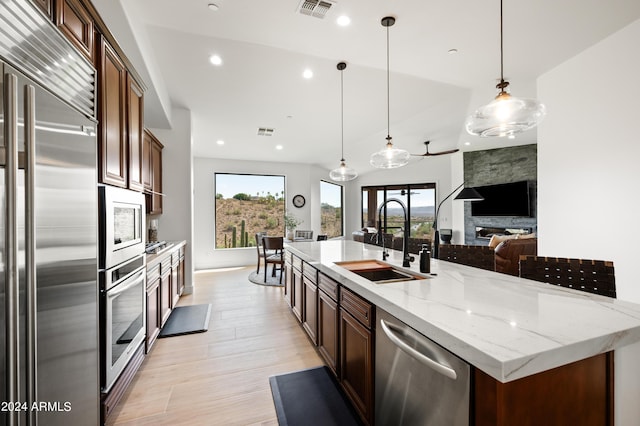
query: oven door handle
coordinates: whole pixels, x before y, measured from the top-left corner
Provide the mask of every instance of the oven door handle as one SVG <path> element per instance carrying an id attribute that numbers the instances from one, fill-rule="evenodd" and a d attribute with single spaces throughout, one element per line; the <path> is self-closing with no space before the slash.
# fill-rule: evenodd
<path id="1" fill-rule="evenodd" d="M 128 279 L 124 282 L 117 286 L 112 290 L 107 290 L 106 295 L 111 299 L 126 291 L 144 281 L 145 275 L 145 271 L 146 270 L 142 269 L 133 275 Z"/>

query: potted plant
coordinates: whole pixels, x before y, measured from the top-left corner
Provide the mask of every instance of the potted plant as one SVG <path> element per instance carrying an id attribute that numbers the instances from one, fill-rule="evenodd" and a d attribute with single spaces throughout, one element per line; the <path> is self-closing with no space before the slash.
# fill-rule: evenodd
<path id="1" fill-rule="evenodd" d="M 297 226 L 302 223 L 302 221 L 297 219 L 293 214 L 287 213 L 284 217 L 284 223 L 286 231 L 286 238 L 289 240 L 293 241 L 294 237 L 294 231 Z"/>

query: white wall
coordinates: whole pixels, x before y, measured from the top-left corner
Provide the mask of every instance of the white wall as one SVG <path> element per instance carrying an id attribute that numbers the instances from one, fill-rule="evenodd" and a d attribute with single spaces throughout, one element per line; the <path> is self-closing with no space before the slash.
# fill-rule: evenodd
<path id="1" fill-rule="evenodd" d="M 191 126 L 191 112 L 183 109 L 172 109 L 172 115 L 173 128 L 169 130 L 163 129 L 151 129 L 152 132 L 164 146 L 162 154 L 163 172 L 162 190 L 165 195 L 163 202 L 163 213 L 157 216 L 158 222 L 158 240 L 176 241 L 187 240 L 185 255 L 185 293 L 189 295 L 193 290 L 192 274 L 193 270 L 193 215 L 191 191 L 192 185 L 192 149 Z"/>
<path id="2" fill-rule="evenodd" d="M 538 97 L 547 107 L 548 115 L 538 129 L 538 207 L 539 255 L 610 260 L 614 262 L 618 298 L 640 304 L 640 278 L 637 274 L 640 208 L 635 196 L 640 174 L 638 164 L 640 145 L 638 134 L 640 87 L 640 51 L 640 24 L 639 20 L 540 77 L 538 81 Z M 618 425 L 638 424 L 640 416 L 640 344 L 616 351 L 615 404 L 615 418 Z"/>
<path id="3" fill-rule="evenodd" d="M 351 240 L 351 233 L 362 228 L 361 220 L 362 200 L 360 191 L 362 186 L 367 186 L 389 184 L 436 183 L 438 202 L 452 191 L 459 183 L 452 187 L 451 176 L 451 165 L 461 153 L 451 155 L 430 157 L 419 159 L 415 158 L 411 160 L 409 164 L 403 167 L 395 169 L 382 169 L 367 173 L 359 177 L 353 181 L 347 182 L 345 194 L 345 214 L 346 218 L 345 237 Z M 441 227 L 449 227 L 453 221 L 451 203 L 445 202 L 442 207 L 439 220 Z"/>
<path id="4" fill-rule="evenodd" d="M 286 211 L 294 214 L 302 222 L 297 229 L 312 229 L 316 236 L 320 231 L 320 179 L 326 179 L 328 172 L 317 167 L 304 164 L 278 163 L 204 158 L 195 158 L 193 163 L 194 169 L 194 265 L 196 270 L 249 265 L 255 264 L 257 259 L 256 248 L 215 249 L 215 232 L 214 173 L 233 173 L 279 175 L 285 175 L 285 195 L 287 199 Z M 305 206 L 301 208 L 294 207 L 290 202 L 295 194 L 302 194 L 306 200 Z"/>

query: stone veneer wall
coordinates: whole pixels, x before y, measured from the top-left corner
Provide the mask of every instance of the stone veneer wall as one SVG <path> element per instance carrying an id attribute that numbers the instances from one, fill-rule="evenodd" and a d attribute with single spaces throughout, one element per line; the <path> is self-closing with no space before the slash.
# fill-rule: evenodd
<path id="1" fill-rule="evenodd" d="M 475 238 L 475 226 L 506 228 L 532 228 L 532 232 L 537 232 L 537 144 L 501 148 L 489 150 L 465 152 L 463 156 L 465 186 L 480 186 L 528 180 L 530 184 L 531 210 L 531 217 L 471 217 L 471 202 L 465 202 L 464 212 L 465 224 L 465 244 L 472 245 L 487 245 L 489 240 Z"/>

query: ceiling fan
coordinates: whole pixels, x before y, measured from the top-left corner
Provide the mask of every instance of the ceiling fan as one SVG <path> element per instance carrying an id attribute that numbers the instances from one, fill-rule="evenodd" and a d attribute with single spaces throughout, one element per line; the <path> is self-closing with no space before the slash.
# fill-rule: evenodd
<path id="1" fill-rule="evenodd" d="M 423 157 L 434 156 L 449 154 L 459 151 L 459 149 L 455 149 L 438 152 L 429 152 L 428 145 L 429 147 L 430 141 L 428 141 L 424 142 L 424 143 L 426 147 L 426 152 L 423 154 L 410 154 L 413 156 L 419 156 Z"/>

